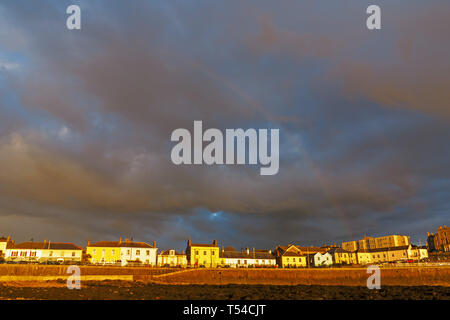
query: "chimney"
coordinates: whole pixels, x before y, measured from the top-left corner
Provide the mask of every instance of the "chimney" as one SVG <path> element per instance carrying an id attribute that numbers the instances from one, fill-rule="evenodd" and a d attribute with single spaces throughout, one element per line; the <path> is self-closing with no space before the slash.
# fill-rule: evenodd
<path id="1" fill-rule="evenodd" d="M 217 240 L 214 239 L 213 241 L 213 245 L 216 246 L 217 246 Z"/>
<path id="2" fill-rule="evenodd" d="M 9 242 L 11 238 L 9 235 L 7 238 L 7 242 Z"/>
<path id="3" fill-rule="evenodd" d="M 120 237 L 119 243 L 122 243 L 122 237 Z"/>
<path id="4" fill-rule="evenodd" d="M 181 253 L 182 253 L 183 256 L 185 253 L 185 251 L 183 249 Z"/>
<path id="5" fill-rule="evenodd" d="M 188 237 L 187 246 L 191 246 L 191 241 L 190 237 Z"/>
<path id="6" fill-rule="evenodd" d="M 129 243 L 127 242 L 130 242 L 130 240 L 131 239 L 127 238 L 126 237 L 125 242 Z"/>
<path id="7" fill-rule="evenodd" d="M 44 239 L 44 244 L 48 243 L 47 242 L 47 239 Z"/>
<path id="8" fill-rule="evenodd" d="M 268 253 L 269 251 L 269 254 L 272 254 L 272 250 L 269 249 Z"/>
<path id="9" fill-rule="evenodd" d="M 246 247 L 246 253 L 249 254 L 249 249 L 250 248 Z"/>
<path id="10" fill-rule="evenodd" d="M 90 246 L 91 242 L 90 244 L 90 239 L 88 239 L 88 246 Z"/>
<path id="11" fill-rule="evenodd" d="M 224 252 L 224 246 L 222 246 L 222 252 Z"/>
<path id="12" fill-rule="evenodd" d="M 153 248 L 156 248 L 156 241 L 154 241 L 153 244 Z"/>

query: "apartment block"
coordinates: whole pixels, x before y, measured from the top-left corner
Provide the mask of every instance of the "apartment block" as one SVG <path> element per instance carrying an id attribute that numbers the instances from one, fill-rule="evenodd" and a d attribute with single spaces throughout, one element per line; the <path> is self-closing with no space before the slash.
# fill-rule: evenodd
<path id="1" fill-rule="evenodd" d="M 342 249 L 349 251 L 354 251 L 362 249 L 378 249 L 394 247 L 398 247 L 407 246 L 411 244 L 409 236 L 401 235 L 387 235 L 389 236 L 375 237 L 365 237 L 361 240 L 345 242 L 342 243 Z"/>
<path id="2" fill-rule="evenodd" d="M 427 233 L 427 241 L 428 249 L 431 251 L 435 251 L 450 252 L 450 228 L 445 225 L 439 227 L 436 234 L 431 233 Z"/>

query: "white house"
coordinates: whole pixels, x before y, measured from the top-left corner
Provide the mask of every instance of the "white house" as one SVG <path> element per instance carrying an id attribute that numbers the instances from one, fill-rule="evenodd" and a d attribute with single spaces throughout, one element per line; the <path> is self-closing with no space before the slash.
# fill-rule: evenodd
<path id="1" fill-rule="evenodd" d="M 5 254 L 5 260 L 10 261 L 42 262 L 50 262 L 48 261 L 66 263 L 81 262 L 82 258 L 82 248 L 70 243 L 54 242 L 46 241 L 42 242 L 25 242 L 17 244 L 13 243 L 7 246 Z"/>
<path id="2" fill-rule="evenodd" d="M 155 247 L 142 242 L 132 242 L 126 243 L 126 242 L 120 247 L 121 253 L 121 259 L 122 265 L 125 265 L 135 261 L 140 261 L 145 264 L 153 266 L 156 266 L 157 262 L 157 252 L 158 248 Z"/>
<path id="3" fill-rule="evenodd" d="M 313 254 L 309 254 L 308 257 L 309 265 L 318 267 L 321 266 L 331 266 L 333 263 L 333 258 L 331 254 L 327 252 L 325 253 L 317 252 Z"/>
<path id="4" fill-rule="evenodd" d="M 276 257 L 272 254 L 271 250 L 255 250 L 251 251 L 247 248 L 241 251 L 231 250 L 223 250 L 219 253 L 219 257 L 221 261 L 221 265 L 225 266 L 236 267 L 270 267 L 276 265 Z"/>

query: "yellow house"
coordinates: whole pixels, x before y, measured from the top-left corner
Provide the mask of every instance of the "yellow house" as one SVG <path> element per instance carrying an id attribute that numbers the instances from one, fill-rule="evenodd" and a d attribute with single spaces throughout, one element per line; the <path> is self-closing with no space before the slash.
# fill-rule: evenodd
<path id="1" fill-rule="evenodd" d="M 170 250 L 163 251 L 159 254 L 158 255 L 157 261 L 157 265 L 163 267 L 167 266 L 174 267 L 186 267 L 187 265 L 187 259 L 186 255 L 183 250 L 180 254 L 173 249 L 168 249 Z"/>
<path id="2" fill-rule="evenodd" d="M 217 241 L 214 239 L 212 244 L 193 244 L 189 238 L 188 240 L 186 249 L 186 253 L 188 264 L 193 267 L 216 267 L 220 264 L 219 249 L 217 245 Z"/>
<path id="3" fill-rule="evenodd" d="M 299 248 L 294 245 L 287 246 L 278 246 L 275 250 L 278 265 L 283 268 L 290 268 L 307 267 L 307 258 L 302 252 Z"/>
<path id="4" fill-rule="evenodd" d="M 120 243 L 116 241 L 101 241 L 91 244 L 89 240 L 86 249 L 86 253 L 89 258 L 89 262 L 95 264 L 121 264 L 121 254 Z"/>
<path id="5" fill-rule="evenodd" d="M 157 260 L 157 251 L 156 244 L 154 241 L 153 246 L 144 242 L 140 242 L 130 241 L 130 239 L 126 239 L 123 242 L 121 237 L 119 241 L 101 241 L 91 244 L 89 240 L 86 252 L 89 258 L 89 262 L 95 264 L 117 264 L 122 266 L 131 264 L 141 264 L 145 265 L 156 266 Z"/>
<path id="6" fill-rule="evenodd" d="M 10 236 L 6 237 L 8 238 L 0 238 L 0 259 L 1 259 L 5 258 L 6 254 L 6 249 L 10 247 L 14 244 L 14 241 L 10 240 Z"/>
<path id="7" fill-rule="evenodd" d="M 371 255 L 372 257 L 372 255 L 369 249 L 360 249 L 355 252 L 357 260 L 357 263 L 363 265 L 370 264 L 372 261 Z"/>
<path id="8" fill-rule="evenodd" d="M 332 255 L 334 264 L 343 265 L 357 264 L 357 258 L 356 253 L 345 250 L 337 247 L 338 248 L 333 248 L 328 251 L 331 255 Z"/>

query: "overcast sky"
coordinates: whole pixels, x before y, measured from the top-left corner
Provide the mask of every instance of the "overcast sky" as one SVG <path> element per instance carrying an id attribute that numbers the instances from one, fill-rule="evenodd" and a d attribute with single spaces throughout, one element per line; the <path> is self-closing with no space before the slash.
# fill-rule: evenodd
<path id="1" fill-rule="evenodd" d="M 280 244 L 318 245 L 357 239 L 365 235 L 407 234 L 417 243 L 425 241 L 427 231 L 434 232 L 439 225 L 450 224 L 450 4 L 449 0 L 371 1 L 266 1 L 170 1 L 75 1 L 14 1 L 0 1 L 0 235 L 11 235 L 16 241 L 35 240 L 69 241 L 85 246 L 87 241 L 114 240 L 120 237 L 158 243 L 159 248 L 183 249 L 188 235 L 195 243 L 216 240 L 223 246 L 270 248 Z M 276 176 L 260 176 L 258 166 L 176 166 L 170 161 L 170 133 L 177 128 L 192 129 L 194 120 L 202 120 L 204 128 L 280 128 L 280 170 Z M 82 30 L 69 31 L 66 27 L 66 7 L 71 4 L 81 5 Z M 366 28 L 367 5 L 380 4 L 382 11 L 382 30 L 371 31 Z"/>

